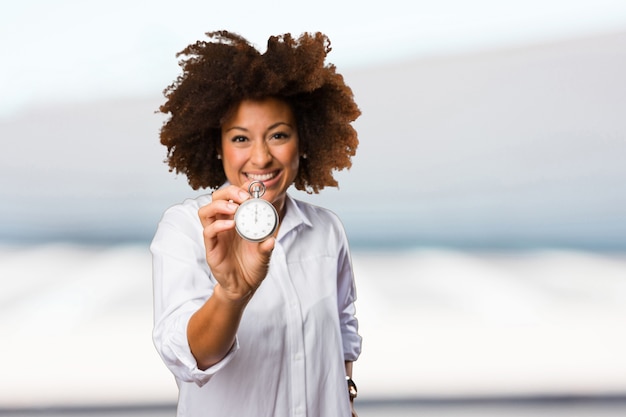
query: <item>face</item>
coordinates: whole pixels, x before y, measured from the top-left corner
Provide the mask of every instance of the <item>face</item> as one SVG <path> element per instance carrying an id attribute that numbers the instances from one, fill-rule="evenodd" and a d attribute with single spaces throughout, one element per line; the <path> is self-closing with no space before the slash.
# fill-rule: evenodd
<path id="1" fill-rule="evenodd" d="M 262 181 L 267 189 L 263 198 L 273 203 L 280 214 L 284 206 L 286 191 L 294 181 L 299 168 L 298 133 L 294 115 L 289 105 L 284 101 L 273 98 L 258 100 L 243 100 L 222 125 L 221 153 L 223 165 L 226 177 L 231 184 L 241 187 L 252 181 Z"/>

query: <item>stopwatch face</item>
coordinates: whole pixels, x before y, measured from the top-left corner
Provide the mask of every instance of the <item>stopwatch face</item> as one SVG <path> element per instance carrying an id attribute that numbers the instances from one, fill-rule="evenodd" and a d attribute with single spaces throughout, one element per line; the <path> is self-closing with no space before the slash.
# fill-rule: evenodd
<path id="1" fill-rule="evenodd" d="M 278 225 L 278 215 L 273 205 L 265 200 L 258 198 L 254 198 L 244 202 L 238 209 L 234 218 L 237 231 L 241 237 L 249 241 L 258 242 L 262 241 L 270 237 L 275 231 Z"/>

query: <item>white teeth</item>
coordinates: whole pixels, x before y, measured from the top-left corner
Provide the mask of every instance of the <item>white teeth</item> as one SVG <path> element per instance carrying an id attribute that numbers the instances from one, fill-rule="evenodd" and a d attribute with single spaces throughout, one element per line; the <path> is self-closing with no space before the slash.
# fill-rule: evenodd
<path id="1" fill-rule="evenodd" d="M 261 174 L 253 174 L 247 173 L 246 176 L 250 179 L 260 181 L 267 181 L 275 177 L 275 173 Z"/>

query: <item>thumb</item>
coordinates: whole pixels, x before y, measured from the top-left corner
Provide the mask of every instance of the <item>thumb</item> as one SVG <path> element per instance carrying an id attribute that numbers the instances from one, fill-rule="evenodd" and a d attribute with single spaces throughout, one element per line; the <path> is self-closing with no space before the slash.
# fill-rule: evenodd
<path id="1" fill-rule="evenodd" d="M 275 246 L 275 237 L 271 237 L 266 240 L 260 243 L 259 246 L 259 250 L 261 254 L 268 257 L 268 259 L 271 255 Z"/>

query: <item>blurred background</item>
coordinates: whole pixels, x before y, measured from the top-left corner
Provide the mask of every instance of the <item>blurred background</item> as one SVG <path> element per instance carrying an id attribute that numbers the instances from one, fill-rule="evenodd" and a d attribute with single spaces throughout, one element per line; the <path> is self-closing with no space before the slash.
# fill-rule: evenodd
<path id="1" fill-rule="evenodd" d="M 310 196 L 294 190 L 292 195 L 332 209 L 342 217 L 351 243 L 358 290 L 357 311 L 364 340 L 363 353 L 355 367 L 362 416 L 553 415 L 584 416 L 622 416 L 626 411 L 626 212 L 626 2 L 605 0 L 443 1 L 330 2 L 212 2 L 25 0 L 0 6 L 0 142 L 0 335 L 0 415 L 173 415 L 178 389 L 152 346 L 151 260 L 147 245 L 165 208 L 204 191 L 192 191 L 184 177 L 169 173 L 157 134 L 165 116 L 156 113 L 165 87 L 179 75 L 176 53 L 209 31 L 225 29 L 242 34 L 262 50 L 269 35 L 321 30 L 331 38 L 333 50 L 328 58 L 346 78 L 364 115 L 355 123 L 361 142 L 351 170 L 337 174 L 341 187 Z"/>

